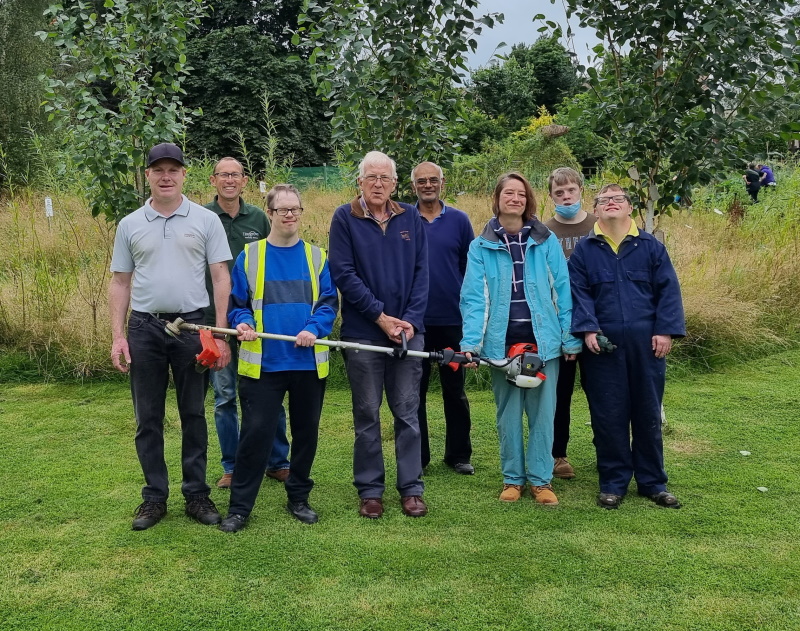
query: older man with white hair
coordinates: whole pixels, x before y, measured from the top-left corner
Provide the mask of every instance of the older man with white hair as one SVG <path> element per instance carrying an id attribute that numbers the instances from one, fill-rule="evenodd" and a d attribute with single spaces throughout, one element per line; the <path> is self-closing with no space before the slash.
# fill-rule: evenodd
<path id="1" fill-rule="evenodd" d="M 336 209 L 332 220 L 329 243 L 329 258 L 331 274 L 342 296 L 342 340 L 389 347 L 401 344 L 401 334 L 405 334 L 410 350 L 422 350 L 424 346 L 424 317 L 428 296 L 428 256 L 426 235 L 419 212 L 411 205 L 395 202 L 390 199 L 397 185 L 396 163 L 385 154 L 375 151 L 367 153 L 359 167 L 358 185 L 361 192 L 353 201 Z M 397 483 L 403 514 L 419 518 L 428 512 L 423 496 L 420 431 L 417 416 L 422 368 L 420 359 L 372 353 L 345 351 L 345 363 L 352 394 L 355 435 L 354 456 L 354 482 L 360 497 L 360 516 L 373 519 L 381 518 L 384 509 L 382 499 L 385 488 L 385 469 L 381 442 L 380 409 L 384 390 L 394 421 L 395 450 L 397 465 Z"/>

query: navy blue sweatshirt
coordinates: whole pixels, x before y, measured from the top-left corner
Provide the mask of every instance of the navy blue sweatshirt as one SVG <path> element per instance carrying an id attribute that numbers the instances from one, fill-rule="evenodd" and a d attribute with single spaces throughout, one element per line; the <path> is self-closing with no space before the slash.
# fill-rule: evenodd
<path id="1" fill-rule="evenodd" d="M 428 222 L 423 216 L 422 221 L 427 236 L 429 259 L 429 298 L 424 320 L 425 326 L 461 326 L 462 322 L 459 304 L 460 294 L 465 272 L 469 246 L 475 236 L 469 217 L 462 211 L 455 208 L 443 205 L 441 214 L 432 222 Z"/>
<path id="2" fill-rule="evenodd" d="M 382 313 L 409 322 L 419 332 L 424 332 L 424 317 L 428 296 L 428 253 L 426 236 L 422 220 L 414 206 L 389 201 L 393 215 L 383 228 L 362 209 L 360 201 L 357 197 L 352 203 L 338 207 L 334 213 L 330 230 L 328 256 L 331 274 L 342 297 L 342 319 L 341 336 L 384 342 L 389 339 L 375 321 Z"/>

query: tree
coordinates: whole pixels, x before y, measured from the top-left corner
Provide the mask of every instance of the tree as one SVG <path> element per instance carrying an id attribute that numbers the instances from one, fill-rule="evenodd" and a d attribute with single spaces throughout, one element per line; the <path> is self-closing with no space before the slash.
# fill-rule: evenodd
<path id="1" fill-rule="evenodd" d="M 183 82 L 190 69 L 186 64 L 186 36 L 203 14 L 203 2 L 199 0 L 114 0 L 75 1 L 51 5 L 44 14 L 52 20 L 49 31 L 38 33 L 42 40 L 51 39 L 63 63 L 72 73 L 68 78 L 59 78 L 50 71 L 45 78 L 48 94 L 49 118 L 70 132 L 76 155 L 76 164 L 88 171 L 90 182 L 89 196 L 93 215 L 104 214 L 107 218 L 118 220 L 141 205 L 145 198 L 144 161 L 149 147 L 160 142 L 179 140 L 191 115 L 181 104 Z"/>
<path id="2" fill-rule="evenodd" d="M 541 97 L 541 88 L 535 75 L 533 65 L 527 64 L 521 65 L 514 57 L 510 57 L 502 65 L 496 64 L 475 71 L 472 76 L 470 90 L 479 109 L 491 118 L 504 120 L 508 131 L 516 130 L 535 114 Z"/>
<path id="3" fill-rule="evenodd" d="M 595 48 L 595 65 L 585 68 L 589 84 L 597 97 L 589 116 L 610 122 L 622 156 L 617 169 L 619 175 L 628 174 L 634 183 L 632 192 L 645 212 L 645 229 L 653 231 L 655 214 L 671 208 L 675 195 L 686 196 L 694 184 L 705 182 L 742 157 L 735 155 L 740 140 L 747 134 L 748 123 L 758 116 L 770 120 L 775 112 L 799 107 L 793 100 L 799 60 L 796 34 L 800 18 L 789 13 L 795 2 L 764 0 L 756 6 L 734 0 L 644 1 L 629 10 L 617 0 L 566 0 L 569 15 L 578 16 L 581 26 L 593 28 L 604 44 Z M 789 122 L 780 130 L 789 133 L 798 128 Z"/>
<path id="4" fill-rule="evenodd" d="M 200 30 L 188 40 L 187 60 L 195 69 L 185 82 L 186 96 L 183 101 L 187 107 L 201 109 L 203 113 L 188 129 L 187 144 L 193 153 L 207 153 L 213 156 L 237 155 L 240 151 L 233 132 L 242 131 L 256 163 L 264 163 L 263 148 L 266 134 L 260 102 L 266 92 L 272 107 L 272 117 L 279 142 L 277 148 L 279 156 L 300 165 L 317 165 L 331 159 L 330 127 L 326 104 L 317 95 L 311 80 L 311 69 L 306 59 L 290 59 L 299 49 L 291 45 L 290 35 L 284 34 L 285 29 L 296 26 L 301 0 L 256 3 L 240 0 L 217 0 L 213 11 L 201 21 Z"/>
<path id="5" fill-rule="evenodd" d="M 329 101 L 332 114 L 332 137 L 349 160 L 356 161 L 370 149 L 382 150 L 397 160 L 402 178 L 407 175 L 415 162 L 432 159 L 447 167 L 457 151 L 457 141 L 452 137 L 451 126 L 457 117 L 457 94 L 450 86 L 463 83 L 463 73 L 467 71 L 464 54 L 478 46 L 474 37 L 484 25 L 491 28 L 500 15 L 488 15 L 476 18 L 473 12 L 479 0 L 387 0 L 379 3 L 347 0 L 329 0 L 323 5 L 317 0 L 307 0 L 293 43 L 308 48 L 319 94 Z"/>
<path id="6" fill-rule="evenodd" d="M 0 3 L 0 84 L 3 88 L 0 92 L 0 148 L 5 156 L 4 161 L 5 167 L 0 166 L 0 187 L 6 177 L 25 173 L 30 153 L 26 129 L 30 126 L 36 129 L 42 129 L 45 117 L 40 113 L 39 107 L 44 89 L 37 76 L 44 72 L 51 60 L 51 47 L 33 36 L 35 32 L 44 27 L 46 23 L 42 14 L 47 4 L 47 0 L 6 0 Z"/>
<path id="7" fill-rule="evenodd" d="M 470 90 L 479 108 L 487 115 L 497 119 L 502 117 L 509 131 L 517 130 L 533 116 L 543 104 L 551 113 L 562 100 L 575 94 L 579 85 L 577 69 L 572 56 L 560 43 L 557 35 L 543 35 L 531 46 L 522 44 L 514 45 L 508 56 L 499 58 L 505 63 L 494 63 L 473 73 Z"/>

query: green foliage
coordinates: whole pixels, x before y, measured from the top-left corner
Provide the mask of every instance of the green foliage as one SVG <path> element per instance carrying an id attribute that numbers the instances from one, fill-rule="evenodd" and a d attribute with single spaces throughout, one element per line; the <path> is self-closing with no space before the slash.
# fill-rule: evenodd
<path id="1" fill-rule="evenodd" d="M 543 105 L 552 112 L 563 99 L 574 94 L 578 87 L 577 70 L 570 54 L 560 43 L 555 35 L 541 36 L 535 43 L 529 46 L 522 44 L 515 45 L 503 64 L 495 63 L 472 73 L 470 90 L 481 110 L 488 115 L 497 118 L 504 117 L 510 130 L 516 130 Z"/>
<path id="2" fill-rule="evenodd" d="M 46 77 L 49 119 L 71 131 L 76 164 L 90 173 L 91 181 L 88 193 L 93 214 L 116 220 L 139 207 L 145 198 L 144 165 L 148 148 L 160 142 L 178 140 L 191 116 L 181 104 L 184 78 L 191 69 L 186 62 L 186 34 L 196 26 L 203 12 L 202 0 L 167 0 L 155 3 L 148 0 L 106 0 L 102 2 L 75 1 L 51 5 L 44 14 L 51 20 L 49 31 L 37 33 L 43 41 L 49 39 L 57 49 L 62 63 L 71 73 L 62 79 L 49 70 Z"/>
<path id="3" fill-rule="evenodd" d="M 531 182 L 534 187 L 545 188 L 548 174 L 557 167 L 570 166 L 579 170 L 580 166 L 565 143 L 560 139 L 548 139 L 539 134 L 532 137 L 509 137 L 499 142 L 487 143 L 482 153 L 472 156 L 459 156 L 446 174 L 450 191 L 478 193 L 490 193 L 494 190 L 498 177 L 507 171 L 514 170 L 523 173 Z"/>
<path id="4" fill-rule="evenodd" d="M 535 114 L 542 91 L 536 78 L 532 64 L 521 64 L 512 56 L 502 65 L 496 64 L 477 70 L 472 74 L 470 89 L 480 110 L 487 115 L 496 119 L 503 117 L 507 122 L 508 129 L 514 130 Z"/>
<path id="5" fill-rule="evenodd" d="M 3 0 L 0 4 L 0 83 L 3 87 L 0 91 L 0 142 L 5 152 L 5 166 L 0 169 L 0 189 L 6 185 L 5 181 L 9 177 L 21 182 L 30 180 L 27 130 L 30 124 L 40 131 L 45 127 L 44 117 L 39 109 L 43 93 L 43 87 L 37 77 L 51 64 L 52 47 L 33 36 L 34 32 L 44 27 L 46 23 L 42 13 L 48 4 L 48 0 Z"/>
<path id="6" fill-rule="evenodd" d="M 613 127 L 612 139 L 618 142 L 622 154 L 618 174 L 629 173 L 634 181 L 633 193 L 641 208 L 646 208 L 646 229 L 653 230 L 655 215 L 671 208 L 675 194 L 686 196 L 694 184 L 705 182 L 736 159 L 740 140 L 746 136 L 748 122 L 758 117 L 770 120 L 777 111 L 798 109 L 795 96 L 799 60 L 796 34 L 800 25 L 800 15 L 789 10 L 796 3 L 779 0 L 765 0 L 756 6 L 734 0 L 639 3 L 634 11 L 620 11 L 617 0 L 567 0 L 569 14 L 577 16 L 582 26 L 594 29 L 599 39 L 606 43 L 595 48 L 594 64 L 584 69 L 597 98 L 589 115 L 596 121 L 609 121 Z M 781 130 L 788 133 L 798 129 L 794 123 L 786 123 Z"/>
<path id="7" fill-rule="evenodd" d="M 297 51 L 291 43 L 292 32 L 286 29 L 296 27 L 297 19 L 303 4 L 303 0 L 260 0 L 256 3 L 252 0 L 213 0 L 210 4 L 207 14 L 202 18 L 196 35 L 201 37 L 214 32 L 230 28 L 249 27 L 260 36 L 265 36 L 281 51 Z"/>
<path id="8" fill-rule="evenodd" d="M 608 139 L 611 135 L 607 125 L 604 133 L 602 121 L 590 121 L 583 113 L 596 102 L 596 96 L 591 92 L 583 92 L 564 100 L 560 105 L 554 120 L 556 124 L 568 126 L 570 131 L 562 138 L 582 166 L 596 166 L 605 161 L 609 156 L 616 152 L 612 142 Z"/>
<path id="9" fill-rule="evenodd" d="M 379 3 L 345 0 L 307 0 L 293 42 L 311 51 L 309 58 L 319 93 L 331 103 L 333 141 L 338 144 L 348 160 L 356 161 L 372 148 L 384 151 L 398 162 L 401 180 L 405 179 L 414 164 L 423 160 L 433 160 L 445 166 L 449 164 L 458 146 L 451 127 L 457 117 L 458 95 L 450 86 L 463 82 L 466 52 L 477 48 L 475 37 L 483 26 L 492 27 L 500 15 L 474 16 L 479 0 L 390 0 Z"/>
<path id="10" fill-rule="evenodd" d="M 185 107 L 202 110 L 203 115 L 194 119 L 187 132 L 187 145 L 192 154 L 213 156 L 240 155 L 240 144 L 235 132 L 240 129 L 252 153 L 251 159 L 255 169 L 261 169 L 270 156 L 262 149 L 268 141 L 268 134 L 263 125 L 261 100 L 266 92 L 272 107 L 273 136 L 280 140 L 274 152 L 281 159 L 291 158 L 299 165 L 316 165 L 329 160 L 331 154 L 329 121 L 325 114 L 326 106 L 317 95 L 311 80 L 308 62 L 301 59 L 289 60 L 289 53 L 278 47 L 271 36 L 259 33 L 255 26 L 244 25 L 225 28 L 189 40 L 186 57 L 194 70 L 184 83 L 186 94 L 183 100 Z"/>
<path id="11" fill-rule="evenodd" d="M 453 136 L 459 140 L 461 153 L 467 155 L 478 154 L 486 141 L 498 141 L 508 135 L 506 123 L 504 117 L 494 118 L 481 111 L 478 107 L 468 102 L 468 96 L 465 94 L 465 102 L 460 106 L 459 116 L 453 124 L 451 128 Z"/>

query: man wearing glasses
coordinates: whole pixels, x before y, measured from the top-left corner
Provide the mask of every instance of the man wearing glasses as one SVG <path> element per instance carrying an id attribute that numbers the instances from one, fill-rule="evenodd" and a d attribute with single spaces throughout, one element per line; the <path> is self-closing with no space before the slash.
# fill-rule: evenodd
<path id="1" fill-rule="evenodd" d="M 329 365 L 327 347 L 315 344 L 317 338 L 324 338 L 331 332 L 338 309 L 338 295 L 332 282 L 324 250 L 299 238 L 299 225 L 303 211 L 298 190 L 289 184 L 277 184 L 266 195 L 272 229 L 267 239 L 248 244 L 237 258 L 232 275 L 233 284 L 228 315 L 231 325 L 237 329 L 241 343 L 238 365 L 243 416 L 241 437 L 236 455 L 236 466 L 232 481 L 229 513 L 219 527 L 226 532 L 237 532 L 243 528 L 254 506 L 261 484 L 270 446 L 274 440 L 278 415 L 287 392 L 293 441 L 291 470 L 285 484 L 288 512 L 304 524 L 315 524 L 319 517 L 307 502 L 314 483 L 310 476 L 317 448 L 319 423 Z M 296 337 L 295 342 L 257 338 L 257 331 Z"/>
<path id="2" fill-rule="evenodd" d="M 409 349 L 421 351 L 424 346 L 424 317 L 428 296 L 428 253 L 426 235 L 419 212 L 413 206 L 392 201 L 390 197 L 397 185 L 396 164 L 387 155 L 374 151 L 368 153 L 360 163 L 357 181 L 361 193 L 351 202 L 336 209 L 331 223 L 329 245 L 332 276 L 342 296 L 342 339 L 366 344 L 389 346 L 400 345 L 404 334 Z M 395 452 L 397 464 L 397 483 L 403 514 L 419 518 L 427 513 L 423 492 L 420 431 L 417 417 L 422 366 L 419 358 L 402 358 L 376 353 L 345 351 L 345 363 L 352 394 L 355 436 L 354 455 L 354 482 L 360 498 L 359 515 L 372 519 L 380 518 L 384 510 L 382 499 L 385 488 L 385 468 L 381 444 L 380 410 L 384 390 L 394 421 Z"/>
<path id="3" fill-rule="evenodd" d="M 229 271 L 233 270 L 234 262 L 246 244 L 266 238 L 270 232 L 270 225 L 266 215 L 259 207 L 245 203 L 241 195 L 248 181 L 241 163 L 232 157 L 223 157 L 215 166 L 209 181 L 217 192 L 213 201 L 205 206 L 216 213 L 223 225 L 233 257 L 228 263 Z M 215 403 L 215 424 L 220 446 L 223 475 L 217 482 L 218 488 L 230 488 L 239 436 L 239 423 L 237 405 L 237 340 L 230 340 L 232 360 L 224 369 L 210 372 L 210 380 L 214 391 Z M 286 435 L 286 412 L 281 408 L 278 420 L 278 428 L 265 474 L 284 483 L 289 473 L 289 445 Z M 213 309 L 206 310 L 206 324 L 214 325 Z M 207 272 L 206 283 L 211 296 L 211 279 Z"/>
<path id="4" fill-rule="evenodd" d="M 631 217 L 632 207 L 630 198 L 620 186 L 614 184 L 603 187 L 596 196 L 594 206 L 597 221 L 589 236 L 578 243 L 568 262 L 573 299 L 572 334 L 584 337 L 586 350 L 582 359 L 583 382 L 590 410 L 600 487 L 598 505 L 607 509 L 618 509 L 631 480 L 635 477 L 639 494 L 666 508 L 680 508 L 680 502 L 666 489 L 667 475 L 664 469 L 660 411 L 665 383 L 666 356 L 671 349 L 673 338 L 685 336 L 684 313 L 678 280 L 665 247 L 651 235 L 638 229 Z M 601 331 L 617 348 L 605 353 L 598 340 Z"/>
<path id="5" fill-rule="evenodd" d="M 458 348 L 462 337 L 462 323 L 459 305 L 461 286 L 463 282 L 469 246 L 474 238 L 474 232 L 468 216 L 462 211 L 446 205 L 441 198 L 445 179 L 441 168 L 432 162 L 422 162 L 411 171 L 411 186 L 418 199 L 416 207 L 422 217 L 428 243 L 429 261 L 429 296 L 436 298 L 429 300 L 424 318 L 425 332 L 425 352 L 447 348 Z M 469 403 L 464 390 L 464 370 L 462 366 L 455 371 L 443 366 L 439 371 L 444 409 L 445 423 L 444 462 L 458 474 L 472 475 L 475 469 L 470 462 L 472 451 L 470 436 L 471 423 Z M 427 467 L 430 462 L 430 452 L 426 400 L 431 370 L 430 362 L 423 362 L 420 386 L 420 404 L 418 414 L 421 437 L 422 467 Z"/>

